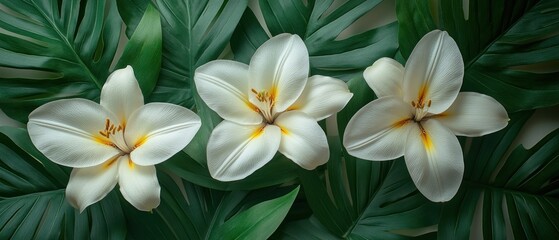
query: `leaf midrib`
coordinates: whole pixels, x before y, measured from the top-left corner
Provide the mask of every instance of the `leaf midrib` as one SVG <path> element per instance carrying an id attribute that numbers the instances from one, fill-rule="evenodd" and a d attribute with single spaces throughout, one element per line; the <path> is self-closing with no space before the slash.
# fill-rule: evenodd
<path id="1" fill-rule="evenodd" d="M 66 36 L 62 33 L 58 27 L 35 2 L 36 1 L 31 1 L 33 6 L 43 17 L 49 24 L 53 30 L 57 33 L 59 37 L 74 56 L 77 61 L 78 65 L 79 65 L 84 69 L 86 73 L 96 86 L 100 89 L 102 88 L 102 85 L 79 56 Z"/>
<path id="2" fill-rule="evenodd" d="M 500 192 L 514 194 L 518 195 L 529 196 L 538 198 L 551 199 L 557 200 L 559 199 L 553 197 L 534 193 L 521 191 L 521 190 L 509 188 L 494 186 L 484 182 L 479 182 L 467 179 L 465 179 L 461 182 L 465 185 L 469 185 L 467 186 L 471 188 L 488 189 L 495 192 Z"/>

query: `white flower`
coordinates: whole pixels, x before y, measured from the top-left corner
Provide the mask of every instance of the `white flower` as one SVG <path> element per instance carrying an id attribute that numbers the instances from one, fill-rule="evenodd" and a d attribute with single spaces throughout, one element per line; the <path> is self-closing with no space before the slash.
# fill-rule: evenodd
<path id="1" fill-rule="evenodd" d="M 502 105 L 492 98 L 482 94 L 470 92 L 459 93 L 464 73 L 463 61 L 458 47 L 452 38 L 445 32 L 435 30 L 425 35 L 416 46 L 410 56 L 405 68 L 393 59 L 381 58 L 364 71 L 364 78 L 379 98 L 366 105 L 355 114 L 349 122 L 344 133 L 344 144 L 349 154 L 366 160 L 387 160 L 397 158 L 403 155 L 410 175 L 420 192 L 430 200 L 437 202 L 450 200 L 456 193 L 460 185 L 464 169 L 463 157 L 460 145 L 455 135 L 468 136 L 479 136 L 497 131 L 505 127 L 508 122 L 508 115 Z"/>
<path id="2" fill-rule="evenodd" d="M 313 169 L 329 160 L 329 150 L 325 133 L 317 122 L 341 110 L 352 96 L 344 82 L 330 77 L 322 76 L 313 76 L 308 79 L 309 67 L 309 55 L 303 42 L 297 35 L 281 34 L 270 39 L 257 49 L 248 66 L 244 64 L 227 60 L 219 60 L 210 62 L 197 69 L 194 78 L 200 96 L 208 106 L 224 119 L 212 132 L 207 147 L 208 167 L 212 176 L 220 181 L 231 181 L 245 178 L 269 162 L 278 151 L 305 169 Z"/>
<path id="3" fill-rule="evenodd" d="M 100 104 L 84 99 L 69 99 L 53 101 L 34 110 L 29 116 L 28 131 L 34 145 L 46 156 L 55 163 L 73 168 L 66 191 L 66 197 L 70 204 L 82 211 L 88 206 L 100 200 L 110 192 L 118 182 L 121 192 L 125 199 L 139 210 L 148 211 L 158 206 L 160 201 L 160 189 L 154 165 L 163 162 L 185 147 L 191 140 L 201 125 L 199 117 L 188 109 L 168 103 L 151 103 L 144 105 L 144 99 L 131 66 L 124 68 L 114 71 L 108 78 L 101 91 Z"/>

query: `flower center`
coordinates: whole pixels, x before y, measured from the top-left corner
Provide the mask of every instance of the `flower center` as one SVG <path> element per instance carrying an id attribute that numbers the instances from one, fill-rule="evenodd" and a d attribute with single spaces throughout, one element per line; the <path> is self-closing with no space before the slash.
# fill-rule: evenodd
<path id="1" fill-rule="evenodd" d="M 256 105 L 257 109 L 256 109 L 269 124 L 273 123 L 274 122 L 275 114 L 273 110 L 275 103 L 275 96 L 267 91 L 266 90 L 260 91 L 256 91 L 255 89 L 251 89 L 251 92 L 255 95 L 258 102 Z"/>
<path id="2" fill-rule="evenodd" d="M 130 149 L 125 142 L 123 136 L 125 129 L 125 124 L 121 123 L 115 126 L 115 124 L 111 122 L 111 120 L 107 118 L 105 122 L 105 127 L 104 129 L 99 131 L 98 133 L 106 139 L 100 139 L 104 141 L 103 142 L 103 143 L 114 147 L 128 154 L 131 150 Z"/>
<path id="3" fill-rule="evenodd" d="M 411 104 L 415 109 L 414 120 L 417 122 L 421 121 L 428 113 L 428 111 L 431 105 L 431 100 L 428 100 L 426 104 L 423 98 L 420 98 L 418 102 L 412 101 Z"/>

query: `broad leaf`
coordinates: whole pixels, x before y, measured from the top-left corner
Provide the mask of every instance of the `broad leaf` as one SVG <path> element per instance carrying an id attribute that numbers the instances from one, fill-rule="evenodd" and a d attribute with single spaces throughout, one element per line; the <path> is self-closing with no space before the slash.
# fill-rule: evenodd
<path id="1" fill-rule="evenodd" d="M 85 239 L 89 238 L 96 239 L 123 238 L 126 232 L 124 225 L 124 218 L 118 198 L 115 192 L 111 193 L 103 200 L 91 206 L 81 214 L 67 203 L 64 195 L 64 191 L 69 175 L 68 169 L 60 167 L 47 159 L 35 149 L 25 130 L 18 128 L 0 127 L 0 187 L 0 239 L 30 239 L 34 238 L 57 239 L 61 238 L 74 239 Z"/>
<path id="2" fill-rule="evenodd" d="M 424 34 L 436 28 L 447 31 L 456 40 L 465 62 L 464 90 L 481 92 L 494 97 L 512 112 L 555 105 L 559 103 L 559 45 L 559 21 L 558 0 L 545 0 L 513 1 L 503 0 L 489 1 L 481 0 L 459 1 L 433 1 L 412 0 L 408 1 L 397 1 L 398 18 L 401 24 L 399 31 L 399 40 L 403 56 L 407 58 L 415 45 Z"/>
<path id="3" fill-rule="evenodd" d="M 162 187 L 161 195 L 162 203 L 151 213 L 140 212 L 131 207 L 124 208 L 125 210 L 130 237 L 134 239 L 221 239 L 234 239 L 238 237 L 261 233 L 271 234 L 283 219 L 297 192 L 297 189 L 282 197 L 277 195 L 285 192 L 285 189 L 275 188 L 248 193 L 242 191 L 226 192 L 200 187 L 168 174 L 161 172 L 158 177 Z M 263 219 L 253 214 L 257 210 L 263 215 L 274 216 L 276 219 Z M 268 228 L 262 233 L 262 225 Z M 254 228 L 250 226 L 261 226 Z"/>
<path id="4" fill-rule="evenodd" d="M 120 38 L 121 22 L 114 0 L 107 1 L 47 0 L 25 0 L 19 1 L 1 0 L 0 19 L 0 66 L 9 69 L 8 74 L 0 75 L 0 106 L 9 116 L 26 123 L 28 114 L 37 107 L 47 102 L 65 98 L 75 98 L 98 99 L 100 90 L 111 70 Z M 144 93 L 149 93 L 156 79 L 151 73 L 158 72 L 161 50 L 157 48 L 159 26 L 152 19 L 154 14 L 150 14 L 145 25 L 140 32 L 150 31 L 151 35 L 139 33 L 132 37 L 124 53 L 125 59 L 119 63 L 123 66 L 129 64 L 136 67 L 135 71 Z M 149 48 L 139 47 L 143 45 L 150 45 Z M 142 65 L 152 66 L 147 69 Z M 142 48 L 141 52 L 136 50 Z"/>
<path id="5" fill-rule="evenodd" d="M 322 1 L 311 1 L 291 0 L 285 1 L 261 0 L 259 2 L 266 25 L 273 36 L 285 32 L 297 34 L 304 40 L 310 54 L 311 74 L 321 74 L 340 78 L 346 81 L 356 76 L 361 75 L 363 70 L 379 58 L 388 56 L 393 57 L 396 53 L 398 47 L 397 42 L 397 23 L 393 22 L 386 25 L 367 30 L 361 33 L 349 35 L 345 32 L 351 25 L 361 17 L 377 8 L 384 1 L 378 0 L 366 0 L 348 1 L 337 5 L 334 0 Z M 251 10 L 246 10 L 233 36 L 231 45 L 236 59 L 243 62 L 248 63 L 255 50 L 265 41 L 269 38 L 254 16 Z"/>
<path id="6" fill-rule="evenodd" d="M 324 176 L 322 170 L 308 171 L 301 170 L 300 176 L 303 188 L 314 215 L 330 232 L 339 237 L 362 239 L 378 238 L 383 239 L 393 239 L 404 238 L 408 234 L 405 230 L 414 229 L 427 229 L 426 233 L 433 232 L 438 221 L 439 206 L 429 201 L 421 195 L 411 180 L 402 158 L 393 161 L 375 162 L 355 158 L 343 151 L 339 137 L 330 137 L 331 156 Z M 342 135 L 346 125 L 352 115 L 362 106 L 376 97 L 362 78 L 355 78 L 348 82 L 350 91 L 354 92 L 354 96 L 345 109 L 338 114 L 338 124 Z"/>
<path id="7" fill-rule="evenodd" d="M 559 185 L 557 181 L 559 177 L 559 130 L 555 130 L 530 149 L 519 146 L 510 152 L 510 147 L 524 123 L 531 114 L 522 113 L 513 116 L 511 121 L 506 129 L 494 134 L 479 138 L 472 139 L 465 157 L 466 169 L 463 183 L 457 195 L 443 207 L 443 212 L 439 226 L 439 238 L 466 238 L 505 239 L 528 239 L 547 238 L 554 239 L 559 237 Z M 474 232 L 470 229 L 480 229 Z"/>

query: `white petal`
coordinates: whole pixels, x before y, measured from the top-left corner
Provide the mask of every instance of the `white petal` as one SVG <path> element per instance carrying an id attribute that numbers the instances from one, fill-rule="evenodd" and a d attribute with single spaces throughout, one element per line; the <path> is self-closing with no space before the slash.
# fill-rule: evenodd
<path id="1" fill-rule="evenodd" d="M 119 162 L 118 173 L 119 171 L 119 181 L 120 191 L 125 199 L 133 206 L 142 211 L 150 211 L 160 205 L 160 193 L 161 189 L 156 174 L 156 169 L 153 165 L 149 166 L 142 166 L 134 164 L 126 154 Z"/>
<path id="2" fill-rule="evenodd" d="M 281 142 L 279 150 L 283 155 L 292 160 L 304 169 L 311 170 L 327 162 L 330 155 L 326 135 L 314 118 L 309 116 L 302 112 L 298 111 L 289 111 L 278 116 L 275 123 L 281 130 Z"/>
<path id="3" fill-rule="evenodd" d="M 421 127 L 418 125 L 411 130 L 406 142 L 405 157 L 406 164 L 411 177 L 419 191 L 430 200 L 434 202 L 441 202 L 450 200 L 457 193 L 463 176 L 464 166 L 462 151 L 459 143 L 455 135 L 448 129 L 436 120 L 431 119 L 421 122 Z"/>
<path id="4" fill-rule="evenodd" d="M 132 114 L 125 132 L 125 139 L 131 150 L 134 149 L 130 154 L 135 163 L 142 166 L 158 164 L 166 160 L 184 148 L 192 139 L 197 132 L 201 125 L 201 121 L 198 116 L 188 109 L 177 105 L 166 103 L 150 103 L 145 105 Z"/>
<path id="5" fill-rule="evenodd" d="M 84 168 L 73 168 L 66 190 L 66 198 L 70 204 L 81 212 L 88 206 L 97 202 L 104 198 L 115 186 L 118 180 L 118 165 L 117 163 L 121 157 L 112 159 L 102 164 L 96 166 Z"/>
<path id="6" fill-rule="evenodd" d="M 405 103 L 398 97 L 383 97 L 369 103 L 360 109 L 349 121 L 344 133 L 343 142 L 348 153 L 359 158 L 369 160 L 390 160 L 404 155 L 405 140 L 409 130 L 415 124 L 411 119 L 413 118 L 411 106 Z"/>
<path id="7" fill-rule="evenodd" d="M 339 111 L 344 108 L 353 95 L 349 90 L 346 83 L 337 79 L 325 76 L 315 75 L 308 79 L 305 89 L 297 100 L 288 110 L 299 110 L 306 113 L 317 121 L 324 119 Z"/>
<path id="8" fill-rule="evenodd" d="M 278 150 L 281 137 L 280 130 L 277 126 L 261 124 L 262 125 L 239 125 L 225 120 L 215 127 L 209 139 L 207 147 L 207 159 L 208 167 L 212 177 L 221 181 L 232 181 L 242 179 L 250 175 L 270 161 Z"/>
<path id="9" fill-rule="evenodd" d="M 509 118 L 506 110 L 501 104 L 491 97 L 486 95 L 473 92 L 461 92 L 455 101 L 448 110 L 439 115 L 433 116 L 457 135 L 475 137 L 495 132 L 504 128 L 508 124 Z"/>
<path id="10" fill-rule="evenodd" d="M 29 121 L 27 127 L 33 144 L 47 157 L 54 162 L 61 165 L 80 168 L 98 165 L 118 155 L 122 152 L 114 147 L 109 140 L 99 134 L 99 132 L 105 129 L 107 119 L 113 122 L 117 119 L 101 106 L 91 101 L 83 99 L 65 99 L 47 103 L 34 110 L 29 116 Z"/>
<path id="11" fill-rule="evenodd" d="M 115 70 L 108 78 L 101 91 L 100 104 L 107 109 L 115 114 L 119 121 L 125 123 L 128 118 L 133 112 L 144 104 L 143 96 L 137 80 L 134 74 L 133 68 L 130 66 L 125 67 L 127 68 Z"/>
<path id="12" fill-rule="evenodd" d="M 249 70 L 249 87 L 259 92 L 266 91 L 274 97 L 275 101 L 275 112 L 282 112 L 294 103 L 303 90 L 306 83 L 309 71 L 309 57 L 307 49 L 304 43 L 298 35 L 284 34 L 280 34 L 267 41 L 258 48 L 250 61 Z M 251 102 L 256 104 L 258 101 L 255 94 L 250 94 L 249 98 Z"/>
<path id="13" fill-rule="evenodd" d="M 431 101 L 429 112 L 436 114 L 443 112 L 450 106 L 455 99 L 459 91 L 462 84 L 464 72 L 464 63 L 459 49 L 455 41 L 446 32 L 438 30 L 434 30 L 424 36 L 415 47 L 409 58 L 405 68 L 403 88 L 404 96 L 404 100 L 408 103 L 413 102 L 426 105 Z"/>
<path id="14" fill-rule="evenodd" d="M 363 73 L 363 76 L 370 88 L 374 91 L 378 98 L 386 96 L 403 96 L 402 91 L 404 75 L 404 67 L 398 62 L 390 58 L 383 57 L 374 62 L 372 66 L 366 68 Z"/>
<path id="15" fill-rule="evenodd" d="M 247 94 L 251 91 L 248 86 L 248 66 L 244 64 L 228 60 L 216 60 L 198 67 L 196 70 L 194 78 L 197 90 L 200 96 L 208 106 L 224 119 L 242 124 L 258 124 L 262 122 L 262 118 L 252 103 L 249 102 Z"/>

